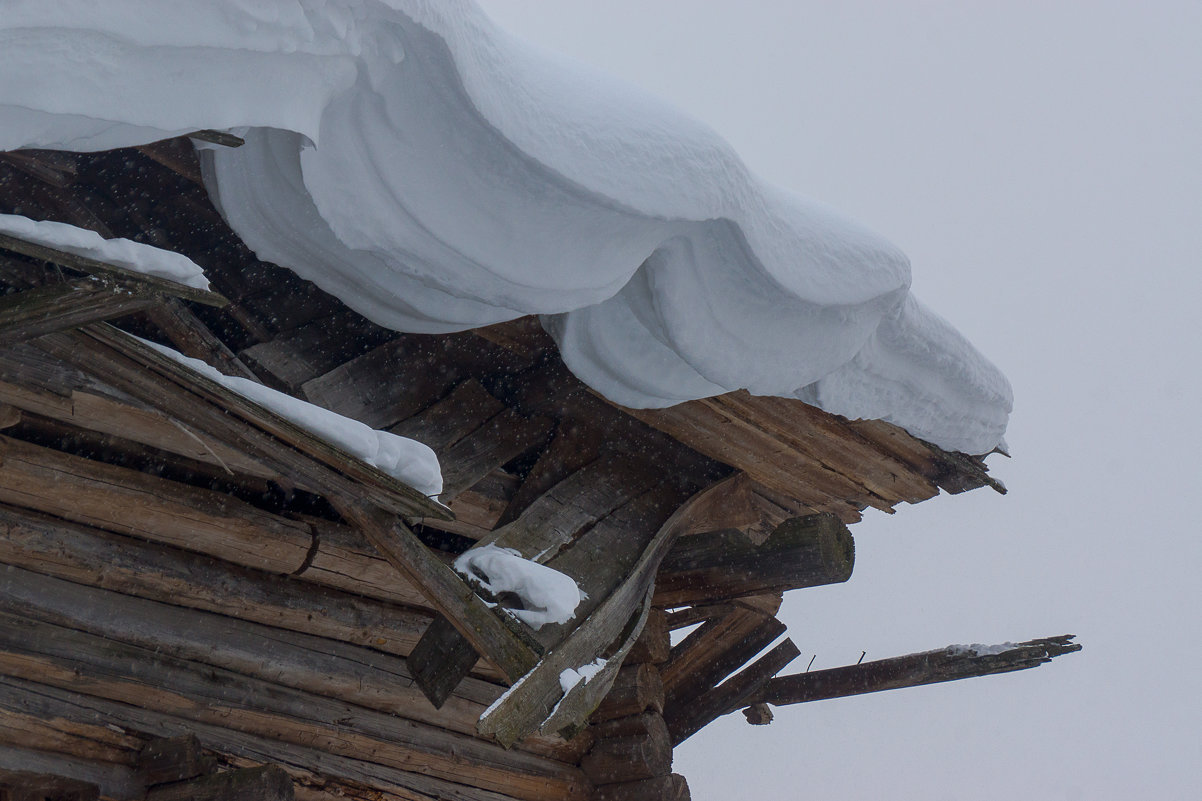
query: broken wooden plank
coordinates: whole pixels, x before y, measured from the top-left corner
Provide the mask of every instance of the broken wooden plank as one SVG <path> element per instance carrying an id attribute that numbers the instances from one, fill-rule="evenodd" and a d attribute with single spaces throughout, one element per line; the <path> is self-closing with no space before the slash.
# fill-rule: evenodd
<path id="1" fill-rule="evenodd" d="M 666 720 L 674 748 L 717 718 L 738 707 L 749 697 L 764 687 L 766 683 L 801 653 L 791 640 L 786 639 L 753 663 L 711 690 L 704 693 L 689 703 L 679 705 L 669 710 Z"/>
<path id="2" fill-rule="evenodd" d="M 1028 669 L 1047 663 L 1054 657 L 1081 650 L 1081 645 L 1073 642 L 1073 634 L 999 646 L 951 646 L 941 649 L 843 667 L 774 678 L 749 701 L 778 705 L 802 703 Z"/>
<path id="3" fill-rule="evenodd" d="M 468 379 L 455 386 L 449 394 L 422 411 L 396 424 L 389 429 L 392 433 L 422 442 L 440 455 L 483 426 L 506 408 L 505 404 L 493 396 L 476 379 Z"/>
<path id="4" fill-rule="evenodd" d="M 532 449 L 545 443 L 553 428 L 553 422 L 546 418 L 526 418 L 515 410 L 506 408 L 474 432 L 439 454 L 443 475 L 443 494 L 450 499 L 475 484 L 490 472 Z"/>
<path id="5" fill-rule="evenodd" d="M 74 281 L 50 284 L 20 292 L 0 296 L 0 345 L 22 342 L 50 333 L 122 316 L 149 308 L 158 302 L 158 296 L 136 287 L 122 286 L 86 278 Z"/>
<path id="6" fill-rule="evenodd" d="M 228 305 L 228 300 L 219 294 L 208 290 L 203 290 L 94 259 L 69 253 L 39 244 L 25 241 L 5 234 L 0 234 L 0 248 L 32 258 L 84 273 L 130 282 L 143 286 L 146 290 L 211 306 L 220 307 Z"/>
<path id="7" fill-rule="evenodd" d="M 850 578 L 854 565 L 854 541 L 847 527 L 832 514 L 809 516 L 786 521 L 759 547 L 739 533 L 728 530 L 682 538 L 666 556 L 657 575 L 655 601 L 658 606 L 677 606 L 705 601 L 710 602 L 765 593 L 844 582 Z"/>

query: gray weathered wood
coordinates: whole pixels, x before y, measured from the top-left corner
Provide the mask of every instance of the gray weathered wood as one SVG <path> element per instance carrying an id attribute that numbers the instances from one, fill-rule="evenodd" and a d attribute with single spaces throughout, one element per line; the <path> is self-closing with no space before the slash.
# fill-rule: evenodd
<path id="1" fill-rule="evenodd" d="M 597 788 L 593 801 L 690 801 L 691 795 L 687 782 L 683 776 L 677 773 L 638 781 L 604 785 Z"/>
<path id="2" fill-rule="evenodd" d="M 1033 668 L 1046 663 L 1056 656 L 1081 650 L 1081 645 L 1072 642 L 1073 634 L 1022 642 L 997 649 L 983 649 L 980 653 L 969 646 L 956 646 L 899 657 L 837 668 L 775 678 L 768 682 L 763 690 L 747 700 L 778 705 L 801 703 L 922 685 Z"/>
<path id="3" fill-rule="evenodd" d="M 651 664 L 626 665 L 619 670 L 612 686 L 600 705 L 590 718 L 594 723 L 637 715 L 650 708 L 661 714 L 664 710 L 664 686 L 658 670 Z"/>
<path id="4" fill-rule="evenodd" d="M 770 616 L 758 611 L 739 609 L 724 617 L 709 621 L 673 648 L 671 660 L 661 666 L 666 698 L 665 712 L 668 717 L 676 714 L 741 666 L 785 631 L 786 626 Z"/>
<path id="5" fill-rule="evenodd" d="M 212 774 L 176 784 L 152 787 L 147 791 L 146 801 L 293 801 L 295 796 L 293 782 L 290 776 L 279 766 L 270 765 L 254 768 L 247 768 Z"/>
<path id="6" fill-rule="evenodd" d="M 185 355 L 203 360 L 228 375 L 234 375 L 262 384 L 261 379 L 252 371 L 186 306 L 176 298 L 164 298 L 162 302 L 151 307 L 148 311 L 148 316 L 167 336 L 176 349 Z"/>
<path id="7" fill-rule="evenodd" d="M 0 769 L 0 798 L 4 801 L 96 801 L 99 797 L 99 788 L 96 784 L 61 777 L 22 771 L 11 771 Z"/>

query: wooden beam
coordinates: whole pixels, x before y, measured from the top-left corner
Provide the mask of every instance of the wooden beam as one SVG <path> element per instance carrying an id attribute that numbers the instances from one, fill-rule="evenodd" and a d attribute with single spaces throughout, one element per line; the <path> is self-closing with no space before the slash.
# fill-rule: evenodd
<path id="1" fill-rule="evenodd" d="M 264 382 L 252 371 L 186 306 L 179 299 L 168 297 L 148 309 L 148 315 L 152 322 L 161 329 L 177 350 L 186 355 L 206 362 L 228 375 L 238 376 L 259 383 Z"/>
<path id="2" fill-rule="evenodd" d="M 432 708 L 416 688 L 403 658 L 319 637 L 256 624 L 216 614 L 164 604 L 63 581 L 11 566 L 0 571 L 0 609 L 11 614 L 141 648 L 163 656 L 218 668 L 323 697 L 466 734 L 474 731 L 480 715 L 505 688 L 474 678 L 465 679 L 442 710 Z M 523 749 L 538 753 L 560 754 L 565 745 L 534 738 L 523 745 Z"/>
<path id="3" fill-rule="evenodd" d="M 600 705 L 592 715 L 591 720 L 596 723 L 640 714 L 649 708 L 662 715 L 664 708 L 664 686 L 658 670 L 651 664 L 625 665 L 619 670 L 611 688 Z"/>
<path id="4" fill-rule="evenodd" d="M 386 602 L 277 574 L 247 569 L 233 563 L 198 557 L 193 553 L 114 534 L 0 504 L 0 563 L 79 583 L 153 600 L 213 612 L 267 625 L 334 639 L 402 656 L 408 655 L 434 616 L 428 611 Z"/>
<path id="5" fill-rule="evenodd" d="M 736 531 L 719 531 L 681 539 L 664 559 L 657 576 L 655 602 L 659 606 L 677 606 L 842 582 L 850 578 L 854 564 L 854 542 L 848 528 L 834 516 L 828 514 L 796 518 L 781 525 L 765 542 L 758 546 Z"/>
<path id="6" fill-rule="evenodd" d="M 0 346 L 25 341 L 47 334 L 122 316 L 154 306 L 160 300 L 156 294 L 141 290 L 90 279 L 81 279 L 75 281 L 51 284 L 32 289 L 0 296 Z"/>
<path id="7" fill-rule="evenodd" d="M 603 785 L 597 788 L 593 801 L 690 801 L 691 795 L 687 782 L 684 776 L 675 773 L 643 780 Z"/>
<path id="8" fill-rule="evenodd" d="M 843 667 L 775 678 L 768 682 L 764 689 L 747 700 L 751 703 L 761 702 L 776 705 L 794 704 L 949 681 L 1028 669 L 1047 663 L 1057 656 L 1081 650 L 1082 645 L 1072 642 L 1074 635 L 1063 635 L 1001 646 L 951 646 L 941 649 Z"/>
<path id="9" fill-rule="evenodd" d="M 0 249 L 6 250 L 83 273 L 131 282 L 143 286 L 146 290 L 211 306 L 222 307 L 228 305 L 228 300 L 217 293 L 192 287 L 172 281 L 143 273 L 23 240 L 4 234 L 0 234 Z"/>
<path id="10" fill-rule="evenodd" d="M 785 631 L 786 626 L 774 618 L 761 612 L 743 609 L 738 609 L 723 617 L 709 621 L 693 632 L 673 648 L 672 658 L 659 669 L 664 682 L 666 698 L 665 713 L 677 715 L 679 709 L 687 706 L 741 666 Z"/>
<path id="11" fill-rule="evenodd" d="M 0 799 L 7 801 L 97 801 L 99 797 L 99 789 L 97 785 L 76 780 L 24 771 L 14 771 L 0 770 Z"/>
<path id="12" fill-rule="evenodd" d="M 277 722 L 281 729 L 261 734 L 235 730 L 218 723 L 198 721 L 135 704 L 123 703 L 24 679 L 0 676 L 0 706 L 19 708 L 26 713 L 53 722 L 97 721 L 157 736 L 178 736 L 186 732 L 194 733 L 204 747 L 259 764 L 276 763 L 299 775 L 317 774 L 369 786 L 383 793 L 394 792 L 405 798 L 447 798 L 462 801 L 535 801 L 510 789 L 497 791 L 473 786 L 465 774 L 450 780 L 427 774 L 418 767 L 407 769 L 376 761 L 377 756 L 354 737 L 339 740 L 340 729 L 333 727 L 330 740 L 312 739 L 292 741 L 280 736 L 286 732 L 285 724 Z M 587 786 L 576 770 L 562 765 L 558 768 L 577 778 L 579 790 L 564 792 L 560 783 L 515 776 L 522 789 L 528 787 L 546 801 L 565 799 L 584 799 Z M 473 763 L 460 759 L 461 768 Z"/>
<path id="13" fill-rule="evenodd" d="M 198 739 L 193 735 L 185 735 L 179 737 L 155 738 L 147 742 L 138 755 L 137 769 L 148 786 L 186 781 L 214 771 L 216 761 L 204 753 Z"/>

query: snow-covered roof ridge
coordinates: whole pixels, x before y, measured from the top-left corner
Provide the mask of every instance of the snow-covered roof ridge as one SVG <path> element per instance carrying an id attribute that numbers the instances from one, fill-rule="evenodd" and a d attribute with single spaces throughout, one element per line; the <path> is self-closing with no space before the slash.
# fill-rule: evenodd
<path id="1" fill-rule="evenodd" d="M 617 403 L 651 408 L 743 388 L 758 394 L 796 396 L 836 413 L 887 419 L 947 449 L 984 454 L 1001 440 L 1010 408 L 1010 387 L 998 370 L 909 294 L 909 263 L 892 244 L 820 204 L 759 180 L 715 132 L 642 92 L 564 58 L 542 52 L 500 30 L 471 2 L 284 0 L 267 5 L 239 0 L 115 0 L 99 10 L 78 0 L 15 3 L 0 20 L 0 150 L 28 146 L 93 150 L 137 144 L 202 128 L 235 128 L 247 143 L 237 149 L 209 148 L 202 153 L 206 185 L 230 225 L 262 259 L 289 267 L 379 324 L 410 332 L 446 333 L 538 313 L 575 374 Z"/>

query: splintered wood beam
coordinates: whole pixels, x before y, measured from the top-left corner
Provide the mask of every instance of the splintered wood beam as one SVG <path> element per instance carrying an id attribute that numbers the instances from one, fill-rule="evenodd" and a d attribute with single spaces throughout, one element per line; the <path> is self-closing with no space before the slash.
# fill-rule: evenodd
<path id="1" fill-rule="evenodd" d="M 230 302 L 218 293 L 196 288 L 87 257 L 77 255 L 0 233 L 0 248 L 42 261 L 92 275 L 117 279 L 141 285 L 147 290 L 215 307 L 225 307 Z"/>
<path id="2" fill-rule="evenodd" d="M 160 300 L 156 293 L 145 291 L 139 287 L 125 286 L 89 279 L 46 285 L 32 289 L 0 296 L 0 345 L 6 345 L 35 338 L 51 332 L 64 330 L 122 316 L 152 307 Z"/>
<path id="3" fill-rule="evenodd" d="M 405 484 L 328 443 L 320 437 L 146 345 L 130 335 L 103 323 L 71 332 L 61 332 L 40 338 L 36 346 L 86 373 L 96 374 L 102 381 L 217 440 L 251 453 L 260 461 L 297 484 L 329 497 L 362 498 L 394 514 L 417 517 L 446 517 L 446 509 Z"/>
<path id="4" fill-rule="evenodd" d="M 805 587 L 840 583 L 850 578 L 854 564 L 854 542 L 848 528 L 832 514 L 793 518 L 780 526 L 759 546 L 738 532 L 729 529 L 680 539 L 662 562 L 656 582 L 655 605 L 667 607 L 720 600 Z"/>
<path id="5" fill-rule="evenodd" d="M 714 720 L 741 704 L 743 700 L 759 690 L 774 676 L 801 653 L 792 640 L 786 639 L 753 663 L 708 692 L 704 693 L 689 704 L 673 708 L 671 716 L 666 720 L 675 747 Z"/>
<path id="6" fill-rule="evenodd" d="M 1072 642 L 1075 635 L 1064 635 L 999 646 L 951 646 L 941 649 L 843 667 L 773 678 L 762 691 L 745 700 L 748 704 L 761 702 L 776 705 L 796 704 L 1028 669 L 1047 663 L 1056 656 L 1081 650 L 1082 645 Z"/>

